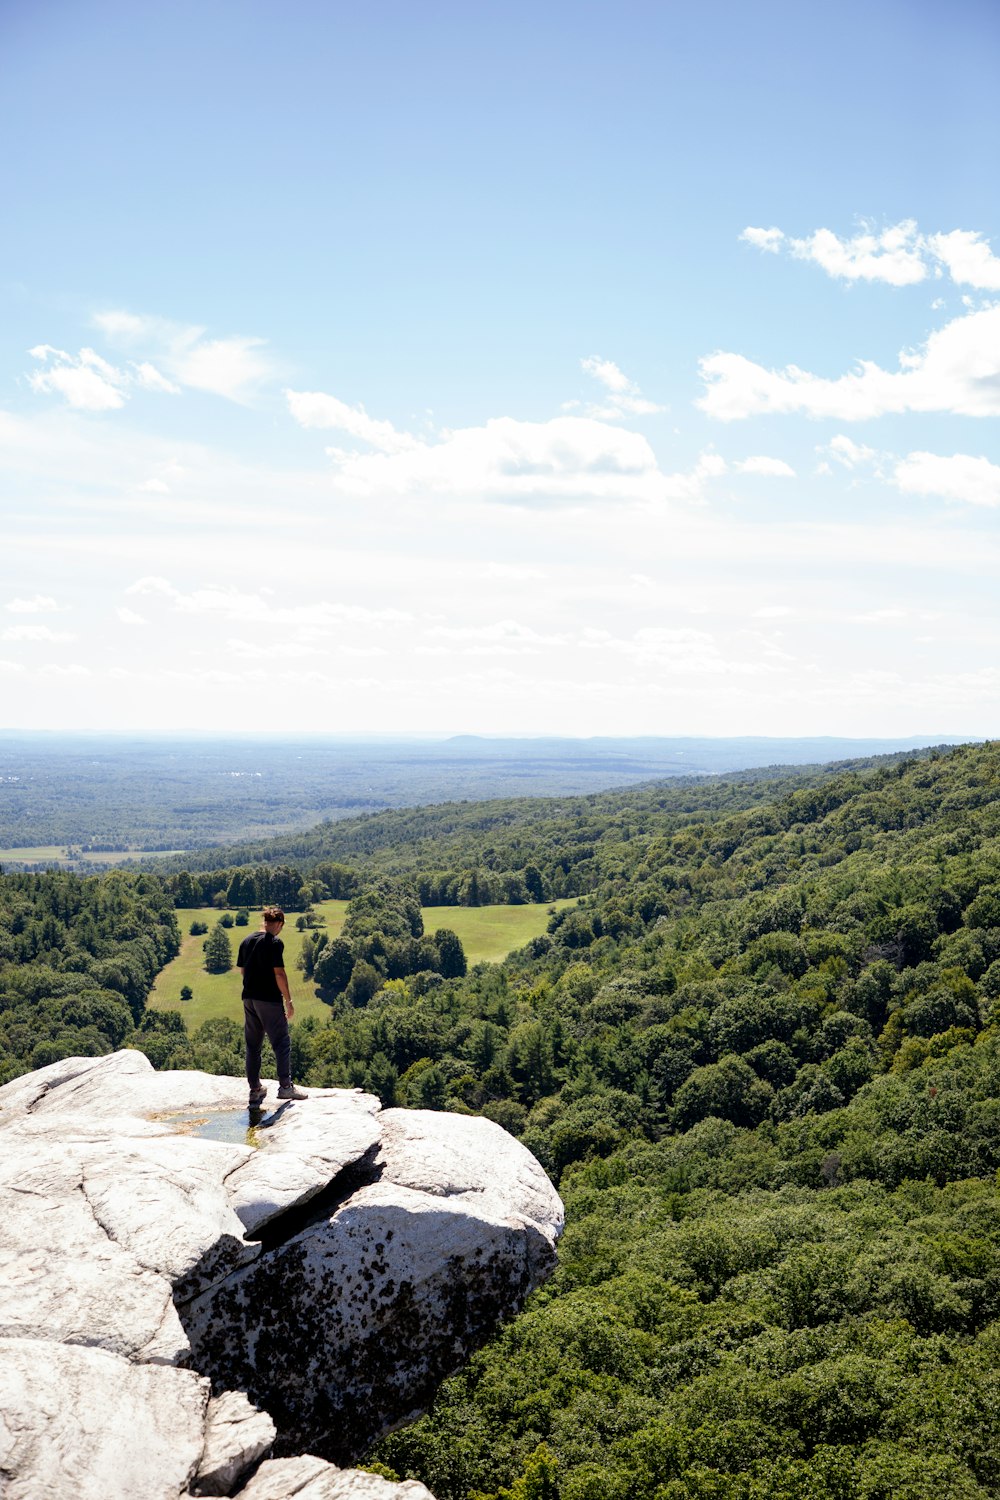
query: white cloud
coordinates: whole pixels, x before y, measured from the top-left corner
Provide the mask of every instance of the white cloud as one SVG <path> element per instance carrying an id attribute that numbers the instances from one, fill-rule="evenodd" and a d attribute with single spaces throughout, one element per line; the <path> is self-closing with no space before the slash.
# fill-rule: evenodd
<path id="1" fill-rule="evenodd" d="M 360 403 L 353 407 L 333 396 L 324 393 L 286 390 L 285 395 L 291 415 L 304 428 L 339 429 L 381 451 L 387 453 L 410 451 L 419 446 L 419 441 L 409 433 L 398 431 L 390 422 L 371 418 Z"/>
<path id="2" fill-rule="evenodd" d="M 261 338 L 235 338 L 193 341 L 187 349 L 168 356 L 169 366 L 182 384 L 223 396 L 236 402 L 244 402 L 256 386 L 271 374 L 270 361 L 259 352 L 265 343 Z"/>
<path id="3" fill-rule="evenodd" d="M 756 455 L 737 462 L 733 465 L 737 472 L 746 473 L 768 477 L 795 477 L 795 471 L 786 461 L 763 455 Z"/>
<path id="4" fill-rule="evenodd" d="M 145 626 L 148 622 L 145 617 L 133 610 L 123 606 L 116 608 L 116 614 L 119 621 L 123 624 L 130 626 Z"/>
<path id="5" fill-rule="evenodd" d="M 879 455 L 876 450 L 866 445 L 856 443 L 846 435 L 841 434 L 836 436 L 826 445 L 817 449 L 818 452 L 825 453 L 842 466 L 852 470 L 878 461 Z"/>
<path id="6" fill-rule="evenodd" d="M 126 594 L 166 599 L 177 613 L 198 616 L 214 616 L 236 621 L 307 627 L 328 631 L 346 622 L 369 625 L 384 622 L 405 622 L 412 618 L 407 612 L 393 608 L 378 609 L 351 604 L 326 601 L 288 606 L 274 605 L 264 596 L 264 592 L 244 593 L 237 589 L 203 588 L 184 593 L 163 577 L 146 576 L 137 580 L 125 590 Z"/>
<path id="7" fill-rule="evenodd" d="M 97 313 L 91 321 L 116 346 L 151 357 L 133 361 L 131 378 L 145 389 L 176 393 L 181 386 L 206 391 L 244 404 L 275 372 L 271 359 L 264 353 L 265 341 L 257 337 L 237 336 L 209 339 L 203 326 L 179 324 L 167 319 L 112 309 Z"/>
<path id="8" fill-rule="evenodd" d="M 20 624 L 7 627 L 0 634 L 0 638 L 10 641 L 47 642 L 51 643 L 72 641 L 77 637 L 71 633 L 54 631 L 49 626 L 38 624 Z"/>
<path id="9" fill-rule="evenodd" d="M 889 624 L 896 623 L 909 617 L 907 611 L 898 608 L 888 607 L 883 607 L 866 612 L 858 613 L 848 617 L 852 623 L 873 624 Z"/>
<path id="10" fill-rule="evenodd" d="M 464 647 L 463 654 L 486 655 L 509 655 L 536 654 L 541 647 L 565 646 L 570 638 L 562 634 L 546 634 L 515 620 L 504 619 L 487 625 L 478 626 L 434 627 L 427 631 L 427 637 L 456 643 Z M 418 648 L 422 654 L 430 654 L 426 648 Z"/>
<path id="11" fill-rule="evenodd" d="M 54 613 L 59 611 L 60 607 L 55 599 L 50 596 L 37 594 L 29 598 L 15 598 L 7 602 L 5 606 L 6 610 L 12 613 L 21 614 Z"/>
<path id="12" fill-rule="evenodd" d="M 795 612 L 792 607 L 784 605 L 770 605 L 759 607 L 753 611 L 753 617 L 760 619 L 777 619 L 791 617 Z"/>
<path id="13" fill-rule="evenodd" d="M 985 507 L 1000 507 L 1000 467 L 984 457 L 959 454 L 948 456 L 915 450 L 896 463 L 893 474 L 893 482 L 904 493 L 923 496 L 938 496 L 949 501 Z"/>
<path id="14" fill-rule="evenodd" d="M 1000 259 L 992 254 L 989 242 L 978 232 L 955 230 L 945 234 L 936 234 L 929 237 L 927 243 L 934 256 L 946 266 L 952 278 L 956 283 L 986 290 L 1000 290 Z"/>
<path id="15" fill-rule="evenodd" d="M 885 478 L 903 493 L 924 496 L 936 496 L 949 501 L 985 507 L 1000 507 L 1000 467 L 984 457 L 964 454 L 942 455 L 916 450 L 900 459 L 853 441 L 845 435 L 839 435 L 816 451 L 826 454 L 850 471 L 872 465 L 879 478 Z"/>
<path id="16" fill-rule="evenodd" d="M 776 227 L 766 228 L 749 226 L 741 232 L 739 239 L 770 253 L 777 253 L 785 237 L 782 231 Z"/>
<path id="17" fill-rule="evenodd" d="M 180 388 L 168 379 L 152 364 L 148 362 L 141 362 L 133 365 L 138 383 L 145 389 L 171 394 L 180 394 Z"/>
<path id="18" fill-rule="evenodd" d="M 779 229 L 746 228 L 738 238 L 772 254 L 785 246 L 793 257 L 815 263 L 837 280 L 882 282 L 898 287 L 919 284 L 933 271 L 939 277 L 943 266 L 955 283 L 983 290 L 1000 290 L 1000 258 L 993 255 L 989 242 L 980 232 L 957 229 L 945 233 L 921 234 L 915 221 L 909 218 L 879 231 L 866 224 L 855 236 L 843 237 L 824 227 L 803 238 L 788 237 Z"/>
<path id="19" fill-rule="evenodd" d="M 0 675 L 15 675 L 24 672 L 25 669 L 22 663 L 17 662 L 7 659 L 0 659 Z"/>
<path id="20" fill-rule="evenodd" d="M 833 379 L 816 376 L 791 364 L 782 370 L 769 370 L 740 355 L 724 352 L 701 359 L 699 368 L 708 389 L 695 405 L 711 416 L 727 422 L 760 413 L 802 413 L 815 417 L 861 420 L 889 413 L 938 411 L 973 416 L 1000 415 L 1000 309 L 998 305 L 955 319 L 931 334 L 920 352 L 901 352 L 899 370 L 887 371 L 871 361 L 860 361 L 856 370 Z"/>
<path id="21" fill-rule="evenodd" d="M 84 347 L 77 357 L 48 345 L 38 345 L 28 351 L 31 356 L 45 364 L 47 368 L 28 374 L 28 385 L 38 394 L 55 393 L 63 396 L 68 403 L 77 409 L 95 412 L 118 409 L 127 400 L 122 388 L 127 384 L 127 377 L 110 365 L 92 350 Z"/>
<path id="22" fill-rule="evenodd" d="M 595 650 L 607 649 L 634 661 L 640 668 L 678 676 L 768 675 L 777 669 L 763 662 L 727 658 L 712 633 L 691 628 L 645 627 L 638 630 L 630 637 L 616 638 L 594 631 L 585 643 Z"/>
<path id="23" fill-rule="evenodd" d="M 581 368 L 614 394 L 626 394 L 634 389 L 633 383 L 613 362 L 596 355 L 581 359 Z"/>
<path id="24" fill-rule="evenodd" d="M 832 277 L 847 280 L 881 281 L 897 287 L 916 284 L 924 280 L 929 272 L 923 254 L 923 242 L 914 220 L 906 220 L 879 233 L 866 229 L 846 240 L 823 227 L 804 239 L 789 239 L 788 244 L 794 258 L 815 262 Z"/>
<path id="25" fill-rule="evenodd" d="M 604 405 L 589 405 L 586 410 L 588 416 L 602 420 L 618 420 L 631 415 L 648 415 L 663 411 L 662 407 L 644 397 L 639 388 L 616 364 L 597 355 L 581 359 L 581 368 L 601 384 L 609 394 Z M 567 403 L 567 407 L 579 403 Z"/>
<path id="26" fill-rule="evenodd" d="M 317 646 L 298 641 L 258 643 L 240 638 L 231 638 L 226 641 L 225 650 L 231 656 L 241 659 L 263 661 L 276 661 L 296 659 L 324 654 Z"/>
<path id="27" fill-rule="evenodd" d="M 531 566 L 507 564 L 496 562 L 491 562 L 482 569 L 481 576 L 486 579 L 492 579 L 515 582 L 523 582 L 543 580 L 547 575 L 545 570 Z"/>
<path id="28" fill-rule="evenodd" d="M 488 420 L 483 426 L 443 432 L 437 441 L 420 441 L 406 450 L 393 453 L 358 454 L 328 448 L 338 489 L 358 496 L 406 497 L 430 494 L 497 500 L 532 505 L 584 503 L 603 500 L 657 504 L 674 499 L 699 498 L 706 478 L 725 469 L 724 461 L 713 456 L 702 458 L 691 473 L 664 474 L 648 441 L 643 436 L 589 417 L 558 417 L 545 422 L 529 422 L 503 417 Z"/>

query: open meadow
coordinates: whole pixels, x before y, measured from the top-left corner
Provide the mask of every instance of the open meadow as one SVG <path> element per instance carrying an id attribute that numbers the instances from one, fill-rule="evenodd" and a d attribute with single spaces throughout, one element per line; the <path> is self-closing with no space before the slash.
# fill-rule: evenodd
<path id="1" fill-rule="evenodd" d="M 134 861 L 144 857 L 143 851 L 133 850 L 89 851 L 85 854 L 74 851 L 75 845 L 43 845 L 23 846 L 0 849 L 0 867 L 36 866 L 55 867 L 73 870 L 84 869 L 93 866 L 109 866 Z M 182 854 L 182 849 L 159 850 L 159 855 L 164 858 Z"/>
<path id="2" fill-rule="evenodd" d="M 204 945 L 207 934 L 191 935 L 189 929 L 193 922 L 205 922 L 211 930 L 222 914 L 214 907 L 179 910 L 178 917 L 183 935 L 181 952 L 161 971 L 147 1002 L 150 1009 L 181 1011 L 188 1031 L 193 1032 L 205 1021 L 218 1018 L 242 1019 L 240 980 L 235 967 L 223 974 L 208 974 L 204 967 Z M 461 941 L 470 967 L 479 962 L 497 962 L 545 930 L 550 911 L 577 903 L 574 899 L 516 906 L 498 905 L 480 907 L 432 906 L 423 908 L 424 927 L 429 934 L 445 926 L 455 932 Z M 291 914 L 283 932 L 286 962 L 297 1021 L 313 1015 L 324 1019 L 329 1011 L 311 983 L 305 983 L 296 965 L 304 936 L 295 926 L 295 914 Z M 315 910 L 325 923 L 323 930 L 335 938 L 343 927 L 348 903 L 342 899 L 315 903 Z M 249 927 L 228 929 L 234 964 L 240 940 L 259 926 L 259 911 L 251 911 Z M 182 1002 L 179 991 L 185 986 L 191 987 L 193 998 Z"/>

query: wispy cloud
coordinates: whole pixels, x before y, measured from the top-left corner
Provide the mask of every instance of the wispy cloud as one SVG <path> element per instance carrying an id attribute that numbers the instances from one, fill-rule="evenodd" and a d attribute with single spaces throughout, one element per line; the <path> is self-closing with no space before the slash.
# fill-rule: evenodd
<path id="1" fill-rule="evenodd" d="M 876 463 L 879 458 L 878 452 L 869 446 L 857 443 L 846 435 L 838 434 L 827 444 L 821 447 L 818 451 L 825 454 L 842 467 L 852 470 Z"/>
<path id="2" fill-rule="evenodd" d="M 53 597 L 46 595 L 36 594 L 28 598 L 16 597 L 8 601 L 4 607 L 9 612 L 17 614 L 33 614 L 58 612 L 61 607 Z"/>
<path id="3" fill-rule="evenodd" d="M 707 391 L 695 404 L 709 415 L 725 422 L 760 414 L 800 414 L 844 420 L 864 420 L 889 413 L 916 412 L 945 412 L 975 416 L 1000 416 L 1000 304 L 957 318 L 932 333 L 919 351 L 902 351 L 896 371 L 888 371 L 871 361 L 861 360 L 855 370 L 834 379 L 818 376 L 793 365 L 773 371 L 736 353 L 720 352 L 700 360 L 700 370 Z"/>
<path id="4" fill-rule="evenodd" d="M 332 429 L 343 431 L 381 452 L 392 453 L 411 451 L 420 446 L 419 440 L 407 432 L 398 430 L 388 421 L 371 418 L 360 403 L 352 406 L 334 396 L 321 392 L 294 391 L 289 389 L 284 392 L 292 418 L 305 428 Z"/>
<path id="5" fill-rule="evenodd" d="M 186 592 L 177 588 L 168 580 L 158 576 L 148 575 L 140 578 L 125 589 L 127 595 L 166 599 L 173 610 L 186 615 L 216 616 L 229 620 L 274 625 L 304 626 L 330 630 L 345 622 L 368 624 L 379 622 L 404 622 L 412 618 L 407 612 L 393 608 L 370 608 L 358 605 L 321 600 L 308 604 L 276 605 L 262 592 L 251 593 L 232 588 L 227 589 L 208 587 Z"/>
<path id="6" fill-rule="evenodd" d="M 114 348 L 137 356 L 130 365 L 133 382 L 146 391 L 177 393 L 179 389 L 202 390 L 235 402 L 247 402 L 277 371 L 265 350 L 265 340 L 243 335 L 230 335 L 225 338 L 208 338 L 207 330 L 197 324 L 184 324 L 143 314 L 111 309 L 93 316 L 93 324 Z"/>
<path id="7" fill-rule="evenodd" d="M 613 362 L 594 354 L 581 360 L 581 368 L 604 388 L 606 398 L 600 403 L 585 404 L 586 415 L 603 420 L 620 420 L 629 416 L 650 415 L 663 411 L 663 407 L 645 397 L 636 383 L 632 380 Z M 564 404 L 564 409 L 569 410 L 581 403 L 569 402 Z"/>
<path id="8" fill-rule="evenodd" d="M 756 475 L 766 477 L 795 477 L 795 470 L 785 461 L 777 458 L 764 455 L 755 455 L 736 462 L 733 466 L 736 472 Z"/>
<path id="9" fill-rule="evenodd" d="M 8 641 L 58 643 L 71 641 L 77 638 L 73 633 L 52 630 L 49 626 L 41 624 L 19 624 L 4 628 L 0 635 L 0 639 Z"/>

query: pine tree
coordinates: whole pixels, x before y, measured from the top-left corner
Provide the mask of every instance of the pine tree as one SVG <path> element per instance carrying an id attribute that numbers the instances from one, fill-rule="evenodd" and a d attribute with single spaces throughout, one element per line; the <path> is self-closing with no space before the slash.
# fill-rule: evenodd
<path id="1" fill-rule="evenodd" d="M 221 923 L 217 923 L 212 929 L 204 944 L 205 968 L 208 973 L 219 974 L 227 972 L 232 966 L 232 950 L 228 935 Z"/>

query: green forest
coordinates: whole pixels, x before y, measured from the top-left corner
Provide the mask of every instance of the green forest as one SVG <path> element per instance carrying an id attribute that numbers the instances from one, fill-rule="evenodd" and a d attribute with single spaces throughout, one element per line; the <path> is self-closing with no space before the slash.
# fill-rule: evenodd
<path id="1" fill-rule="evenodd" d="M 327 1001 L 330 1020 L 293 1027 L 295 1076 L 305 1084 L 365 1086 L 386 1103 L 487 1115 L 523 1139 L 558 1184 L 569 1213 L 556 1275 L 441 1394 L 427 1417 L 381 1442 L 368 1464 L 425 1483 L 440 1500 L 793 1500 L 923 1500 L 1000 1495 L 1000 876 L 1000 748 L 990 743 L 876 762 L 558 799 L 401 810 L 316 829 L 305 846 L 254 847 L 248 869 L 224 858 L 211 870 L 2 877 L 0 895 L 0 1078 L 69 1054 L 136 1045 L 157 1064 L 241 1073 L 243 1037 L 234 1022 L 210 1021 L 190 1037 L 179 1014 L 145 1011 L 151 981 L 179 944 L 178 906 L 254 904 L 280 888 L 290 908 L 332 895 L 351 900 L 341 939 L 302 952 Z M 500 965 L 465 966 L 460 950 L 418 931 L 420 902 L 583 898 L 551 915 L 548 931 Z"/>

